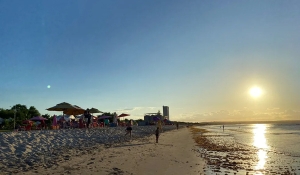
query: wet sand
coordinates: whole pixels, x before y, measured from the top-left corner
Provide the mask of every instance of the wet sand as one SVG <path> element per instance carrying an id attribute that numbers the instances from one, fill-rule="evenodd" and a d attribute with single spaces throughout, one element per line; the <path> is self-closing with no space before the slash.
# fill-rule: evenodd
<path id="1" fill-rule="evenodd" d="M 202 129 L 198 127 L 192 127 L 191 130 L 194 136 L 193 137 L 197 143 L 199 147 L 199 152 L 202 156 L 207 162 L 207 166 L 205 170 L 207 174 L 234 174 L 238 175 L 241 174 L 245 175 L 268 174 L 300 174 L 300 160 L 298 156 L 292 159 L 288 158 L 282 153 L 277 152 L 273 151 L 267 151 L 263 149 L 259 149 L 250 146 L 237 143 L 233 138 L 227 135 L 218 134 L 209 132 L 205 129 Z"/>

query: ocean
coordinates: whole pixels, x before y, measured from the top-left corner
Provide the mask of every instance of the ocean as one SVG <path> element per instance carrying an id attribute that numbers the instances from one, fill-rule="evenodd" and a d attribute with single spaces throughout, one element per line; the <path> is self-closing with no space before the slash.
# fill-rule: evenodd
<path id="1" fill-rule="evenodd" d="M 205 129 L 210 132 L 202 134 L 214 145 L 220 145 L 229 148 L 237 148 L 230 151 L 225 149 L 220 151 L 209 151 L 199 148 L 202 155 L 208 162 L 207 174 L 253 174 L 257 175 L 266 174 L 300 174 L 300 123 L 276 123 L 274 124 L 232 124 L 224 125 L 224 131 L 223 129 L 223 125 L 210 125 L 200 126 L 199 128 Z"/>

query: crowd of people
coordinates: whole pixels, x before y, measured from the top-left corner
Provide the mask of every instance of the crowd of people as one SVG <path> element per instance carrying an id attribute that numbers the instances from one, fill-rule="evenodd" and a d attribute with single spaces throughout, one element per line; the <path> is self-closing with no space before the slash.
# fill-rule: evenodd
<path id="1" fill-rule="evenodd" d="M 95 127 L 104 126 L 104 121 L 100 120 L 97 119 L 99 118 L 94 118 L 90 112 L 88 108 L 87 110 L 84 111 L 84 113 L 81 118 L 78 119 L 80 120 L 71 119 L 67 120 L 66 121 L 64 117 L 60 118 L 57 122 L 57 126 L 58 125 L 60 129 L 78 128 L 88 128 Z"/>

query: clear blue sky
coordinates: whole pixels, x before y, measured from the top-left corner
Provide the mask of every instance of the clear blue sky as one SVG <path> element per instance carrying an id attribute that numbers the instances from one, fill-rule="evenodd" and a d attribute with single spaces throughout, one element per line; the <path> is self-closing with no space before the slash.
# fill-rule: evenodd
<path id="1" fill-rule="evenodd" d="M 163 0 L 142 1 L 138 0 L 77 1 L 73 0 L 34 0 L 28 1 L 10 0 L 0 2 L 0 107 L 5 109 L 16 104 L 34 106 L 43 114 L 58 114 L 44 110 L 62 102 L 66 102 L 86 108 L 95 107 L 102 111 L 122 113 L 127 111 L 133 119 L 142 118 L 144 113 L 162 111 L 162 105 L 170 106 L 170 120 L 195 121 L 238 120 L 269 120 L 300 119 L 299 103 L 300 73 L 300 1 L 295 0 L 287 1 L 278 0 L 268 1 L 255 0 L 249 1 L 239 0 L 235 1 Z M 257 98 L 251 97 L 248 92 L 252 86 L 261 87 L 263 94 Z"/>

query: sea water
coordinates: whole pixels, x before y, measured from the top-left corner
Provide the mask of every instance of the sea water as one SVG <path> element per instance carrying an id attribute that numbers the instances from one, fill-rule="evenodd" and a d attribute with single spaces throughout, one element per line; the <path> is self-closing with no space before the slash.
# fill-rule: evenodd
<path id="1" fill-rule="evenodd" d="M 219 159 L 230 158 L 234 157 L 235 160 L 230 160 L 237 162 L 241 161 L 239 168 L 232 170 L 218 167 L 216 168 L 220 171 L 212 171 L 216 167 L 212 167 L 206 172 L 213 174 L 216 172 L 224 172 L 236 174 L 300 174 L 300 123 L 274 123 L 272 124 L 232 124 L 224 125 L 224 131 L 223 129 L 223 125 L 208 125 L 199 127 L 211 131 L 205 135 L 210 139 L 218 144 L 224 144 L 229 146 L 234 144 L 241 148 L 241 147 L 246 149 L 249 151 L 224 153 L 220 152 L 207 153 L 207 158 L 216 157 L 216 155 Z M 247 159 L 239 160 L 237 159 L 242 159 L 245 154 L 249 155 Z M 210 136 L 219 136 L 217 137 L 209 137 Z M 233 154 L 236 156 L 229 156 Z"/>

